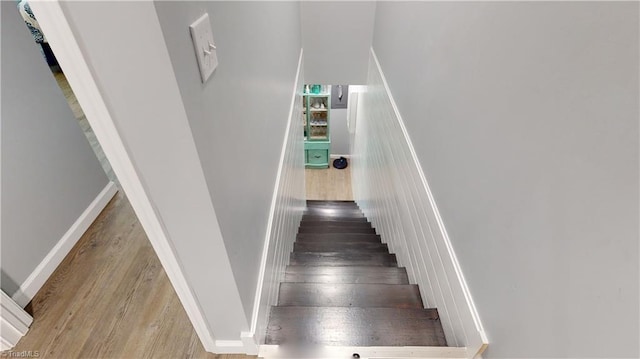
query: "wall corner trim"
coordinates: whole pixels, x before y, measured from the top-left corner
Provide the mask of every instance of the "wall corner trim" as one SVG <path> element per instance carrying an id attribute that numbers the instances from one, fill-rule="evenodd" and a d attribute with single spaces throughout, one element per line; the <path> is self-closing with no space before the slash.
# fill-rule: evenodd
<path id="1" fill-rule="evenodd" d="M 114 182 L 109 182 L 79 217 L 21 285 L 17 292 L 11 298 L 23 308 L 29 303 L 69 252 L 118 191 L 117 187 Z"/>
<path id="2" fill-rule="evenodd" d="M 258 346 L 254 337 L 254 333 L 252 332 L 241 332 L 241 341 L 243 342 L 244 346 L 244 353 L 248 355 L 257 355 L 258 353 Z"/>

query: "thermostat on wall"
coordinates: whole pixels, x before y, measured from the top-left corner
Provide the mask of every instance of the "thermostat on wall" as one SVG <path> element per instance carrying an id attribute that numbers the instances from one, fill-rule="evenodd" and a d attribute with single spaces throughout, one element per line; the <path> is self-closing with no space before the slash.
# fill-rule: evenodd
<path id="1" fill-rule="evenodd" d="M 208 79 L 216 68 L 218 63 L 216 48 L 212 33 L 212 29 L 210 23 L 208 14 L 206 13 L 190 25 L 190 31 L 200 71 L 201 77 L 203 84 Z"/>

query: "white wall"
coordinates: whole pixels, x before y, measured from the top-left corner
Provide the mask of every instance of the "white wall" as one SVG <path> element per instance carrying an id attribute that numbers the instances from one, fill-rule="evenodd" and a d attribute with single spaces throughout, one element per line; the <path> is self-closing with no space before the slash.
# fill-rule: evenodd
<path id="1" fill-rule="evenodd" d="M 291 111 L 288 120 L 285 138 L 282 149 L 277 179 L 272 201 L 271 214 L 261 261 L 261 271 L 259 276 L 257 293 L 252 321 L 252 331 L 257 343 L 263 344 L 271 307 L 277 305 L 280 282 L 284 280 L 284 275 L 294 243 L 303 212 L 306 207 L 305 169 L 304 146 L 304 128 L 299 120 L 303 112 L 302 95 L 304 82 L 303 75 L 303 57 L 301 52 L 299 60 L 299 66 L 291 104 Z"/>
<path id="2" fill-rule="evenodd" d="M 484 357 L 638 357 L 638 287 L 640 280 L 638 274 L 638 74 L 638 3 L 410 3 L 380 2 L 377 8 L 373 45 L 431 188 L 491 343 Z"/>
<path id="3" fill-rule="evenodd" d="M 246 315 L 252 317 L 260 263 L 276 176 L 291 103 L 301 45 L 300 34 L 300 8 L 298 2 L 178 2 L 156 1 L 155 5 L 181 94 L 210 192 Z M 204 12 L 209 12 L 220 65 L 206 84 L 201 83 L 188 26 Z"/>
<path id="4" fill-rule="evenodd" d="M 366 91 L 358 94 L 358 108 L 354 140 L 354 152 L 352 156 L 354 198 L 392 252 L 396 254 L 400 266 L 406 267 L 411 283 L 418 284 L 426 308 L 437 308 L 449 347 L 466 347 L 470 357 L 483 350 L 486 343 L 486 338 L 472 303 L 469 299 L 467 287 L 460 274 L 460 269 L 444 229 L 422 169 L 415 154 L 412 142 L 406 130 L 402 117 L 398 112 L 374 54 L 372 52 Z"/>
<path id="5" fill-rule="evenodd" d="M 368 59 L 368 53 L 372 40 L 373 26 L 376 3 L 372 1 L 302 1 L 301 9 L 302 43 L 305 50 L 305 82 L 319 84 L 362 84 L 366 82 Z"/>
<path id="6" fill-rule="evenodd" d="M 1 5 L 1 85 L 2 89 L 1 130 L 1 190 L 2 290 L 12 296 L 20 287 L 107 184 L 108 180 L 39 50 L 17 9 L 15 2 L 2 1 Z"/>
<path id="7" fill-rule="evenodd" d="M 331 128 L 330 130 L 331 142 L 330 155 L 350 155 L 350 142 L 349 133 L 347 125 L 347 121 L 348 109 L 330 109 L 330 121 Z"/>

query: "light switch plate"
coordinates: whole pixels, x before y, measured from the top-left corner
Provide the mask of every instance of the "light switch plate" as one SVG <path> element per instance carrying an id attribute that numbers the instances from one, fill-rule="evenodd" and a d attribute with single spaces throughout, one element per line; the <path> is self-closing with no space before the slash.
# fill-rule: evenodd
<path id="1" fill-rule="evenodd" d="M 193 43 L 201 76 L 202 82 L 206 82 L 218 65 L 217 53 L 208 14 L 206 13 L 189 26 Z"/>

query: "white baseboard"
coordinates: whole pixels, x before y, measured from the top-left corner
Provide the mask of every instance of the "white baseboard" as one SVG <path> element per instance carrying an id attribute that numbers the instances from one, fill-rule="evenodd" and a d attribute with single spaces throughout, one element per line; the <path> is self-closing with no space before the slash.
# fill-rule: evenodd
<path id="1" fill-rule="evenodd" d="M 329 158 L 335 158 L 346 157 L 344 158 L 350 159 L 351 157 L 351 155 L 345 155 L 347 154 L 342 155 L 338 154 L 330 154 Z"/>
<path id="2" fill-rule="evenodd" d="M 69 252 L 113 197 L 117 193 L 118 189 L 114 182 L 109 182 L 107 185 L 73 224 L 30 275 L 21 285 L 19 289 L 12 297 L 15 302 L 23 308 L 29 303 Z"/>
<path id="3" fill-rule="evenodd" d="M 212 352 L 216 354 L 245 354 L 246 350 L 244 344 L 242 340 L 215 340 L 215 347 Z"/>
<path id="4" fill-rule="evenodd" d="M 209 352 L 217 354 L 235 354 L 258 355 L 258 347 L 255 343 L 253 334 L 250 332 L 242 332 L 240 340 L 215 340 L 213 348 L 210 348 Z"/>
<path id="5" fill-rule="evenodd" d="M 244 346 L 244 353 L 247 355 L 257 355 L 258 353 L 258 346 L 256 342 L 256 337 L 254 333 L 252 332 L 241 332 L 241 341 L 243 342 Z"/>

